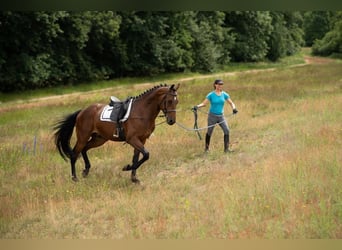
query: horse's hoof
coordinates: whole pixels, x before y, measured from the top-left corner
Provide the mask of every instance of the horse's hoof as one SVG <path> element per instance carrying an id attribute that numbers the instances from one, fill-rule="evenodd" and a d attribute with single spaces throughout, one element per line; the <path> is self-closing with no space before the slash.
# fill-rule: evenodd
<path id="1" fill-rule="evenodd" d="M 127 166 L 123 167 L 122 171 L 130 171 L 132 169 L 130 165 L 125 165 Z"/>
<path id="2" fill-rule="evenodd" d="M 83 170 L 82 174 L 83 178 L 86 178 L 88 176 L 89 172 L 90 171 L 84 170 Z"/>
<path id="3" fill-rule="evenodd" d="M 74 182 L 78 182 L 79 181 L 77 177 L 73 176 L 72 179 Z"/>
<path id="4" fill-rule="evenodd" d="M 131 179 L 134 184 L 140 184 L 140 180 L 136 178 L 133 178 Z"/>

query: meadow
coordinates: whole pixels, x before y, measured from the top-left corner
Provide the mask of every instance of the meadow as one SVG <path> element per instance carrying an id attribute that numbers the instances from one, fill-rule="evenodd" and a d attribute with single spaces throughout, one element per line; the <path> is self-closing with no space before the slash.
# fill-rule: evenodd
<path id="1" fill-rule="evenodd" d="M 130 173 L 121 171 L 122 167 L 131 161 L 133 150 L 128 144 L 109 142 L 102 147 L 89 151 L 92 168 L 88 177 L 76 183 L 71 181 L 69 164 L 62 159 L 54 146 L 52 126 L 62 116 L 97 102 L 107 103 L 111 94 L 121 98 L 138 94 L 160 82 L 137 84 L 124 84 L 94 91 L 54 96 L 48 98 L 0 104 L 0 239 L 207 239 L 342 239 L 342 173 L 341 169 L 342 119 L 342 61 L 333 61 L 326 63 L 314 63 L 297 66 L 284 66 L 271 69 L 245 70 L 181 79 L 174 78 L 162 81 L 171 84 L 180 82 L 177 122 L 191 129 L 194 121 L 191 107 L 201 102 L 212 88 L 213 79 L 221 78 L 225 81 L 224 90 L 229 92 L 239 111 L 237 115 L 228 117 L 234 153 L 223 154 L 223 134 L 219 127 L 215 128 L 209 154 L 204 154 L 204 142 L 193 132 L 186 131 L 176 124 L 172 126 L 167 125 L 162 117 L 157 119 L 158 126 L 146 144 L 151 158 L 136 172 L 142 184 L 137 185 L 130 182 Z M 206 126 L 206 115 L 199 112 L 199 127 Z M 81 159 L 77 164 L 78 176 L 83 169 L 83 163 Z M 227 115 L 232 113 L 228 105 L 225 111 Z M 206 130 L 201 130 L 202 138 Z"/>

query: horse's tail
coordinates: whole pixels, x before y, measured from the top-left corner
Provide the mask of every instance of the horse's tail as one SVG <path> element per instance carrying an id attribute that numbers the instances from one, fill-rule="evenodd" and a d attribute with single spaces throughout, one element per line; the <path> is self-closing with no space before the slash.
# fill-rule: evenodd
<path id="1" fill-rule="evenodd" d="M 72 150 L 70 145 L 70 141 L 76 121 L 77 115 L 82 111 L 80 110 L 68 115 L 63 119 L 57 122 L 54 127 L 54 130 L 56 130 L 54 134 L 55 140 L 55 144 L 60 154 L 64 160 L 70 159 L 72 154 Z"/>

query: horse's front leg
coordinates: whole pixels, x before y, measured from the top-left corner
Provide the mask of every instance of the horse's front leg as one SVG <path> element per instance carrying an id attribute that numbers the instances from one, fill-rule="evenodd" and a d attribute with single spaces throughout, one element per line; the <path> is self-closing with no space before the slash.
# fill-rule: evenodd
<path id="1" fill-rule="evenodd" d="M 136 169 L 133 168 L 138 164 L 139 159 L 140 151 L 136 149 L 134 149 L 134 153 L 132 161 L 132 165 L 129 165 L 129 164 L 123 168 L 123 171 L 131 171 L 129 170 L 133 171 L 131 173 L 131 178 L 132 182 L 137 183 L 139 183 L 139 181 L 136 177 Z"/>
<path id="2" fill-rule="evenodd" d="M 139 159 L 134 157 L 135 163 L 134 161 L 132 167 L 131 178 L 132 182 L 137 183 L 141 182 L 137 179 L 136 175 L 136 171 L 143 163 L 149 159 L 149 152 L 144 148 L 142 148 L 140 152 L 142 155 L 143 156 L 141 160 L 137 160 Z M 138 155 L 139 157 L 139 152 Z"/>
<path id="3" fill-rule="evenodd" d="M 139 181 L 136 176 L 136 171 L 143 163 L 149 159 L 149 153 L 142 145 L 142 148 L 135 148 L 132 162 L 132 165 L 128 165 L 123 168 L 123 171 L 127 171 L 132 170 L 131 174 L 131 178 L 132 182 L 137 183 L 139 183 Z M 143 157 L 142 158 L 140 161 L 139 158 L 140 153 L 141 153 Z"/>
<path id="4" fill-rule="evenodd" d="M 140 182 L 138 178 L 137 180 L 136 173 L 136 169 L 133 169 L 131 173 L 131 181 L 134 183 L 139 184 Z"/>
<path id="5" fill-rule="evenodd" d="M 134 152 L 132 161 L 132 165 L 129 165 L 129 164 L 122 168 L 124 169 L 121 170 L 125 171 L 129 171 L 133 169 L 131 168 L 138 162 L 140 151 L 139 151 L 135 149 L 134 148 Z"/>

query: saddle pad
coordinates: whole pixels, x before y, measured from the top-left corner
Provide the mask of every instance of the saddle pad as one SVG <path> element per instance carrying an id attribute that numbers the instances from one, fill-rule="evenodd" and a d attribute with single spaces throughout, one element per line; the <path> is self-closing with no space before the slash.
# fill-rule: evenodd
<path id="1" fill-rule="evenodd" d="M 113 122 L 110 118 L 113 108 L 113 106 L 106 105 L 103 109 L 103 110 L 100 116 L 100 120 L 102 121 Z"/>

